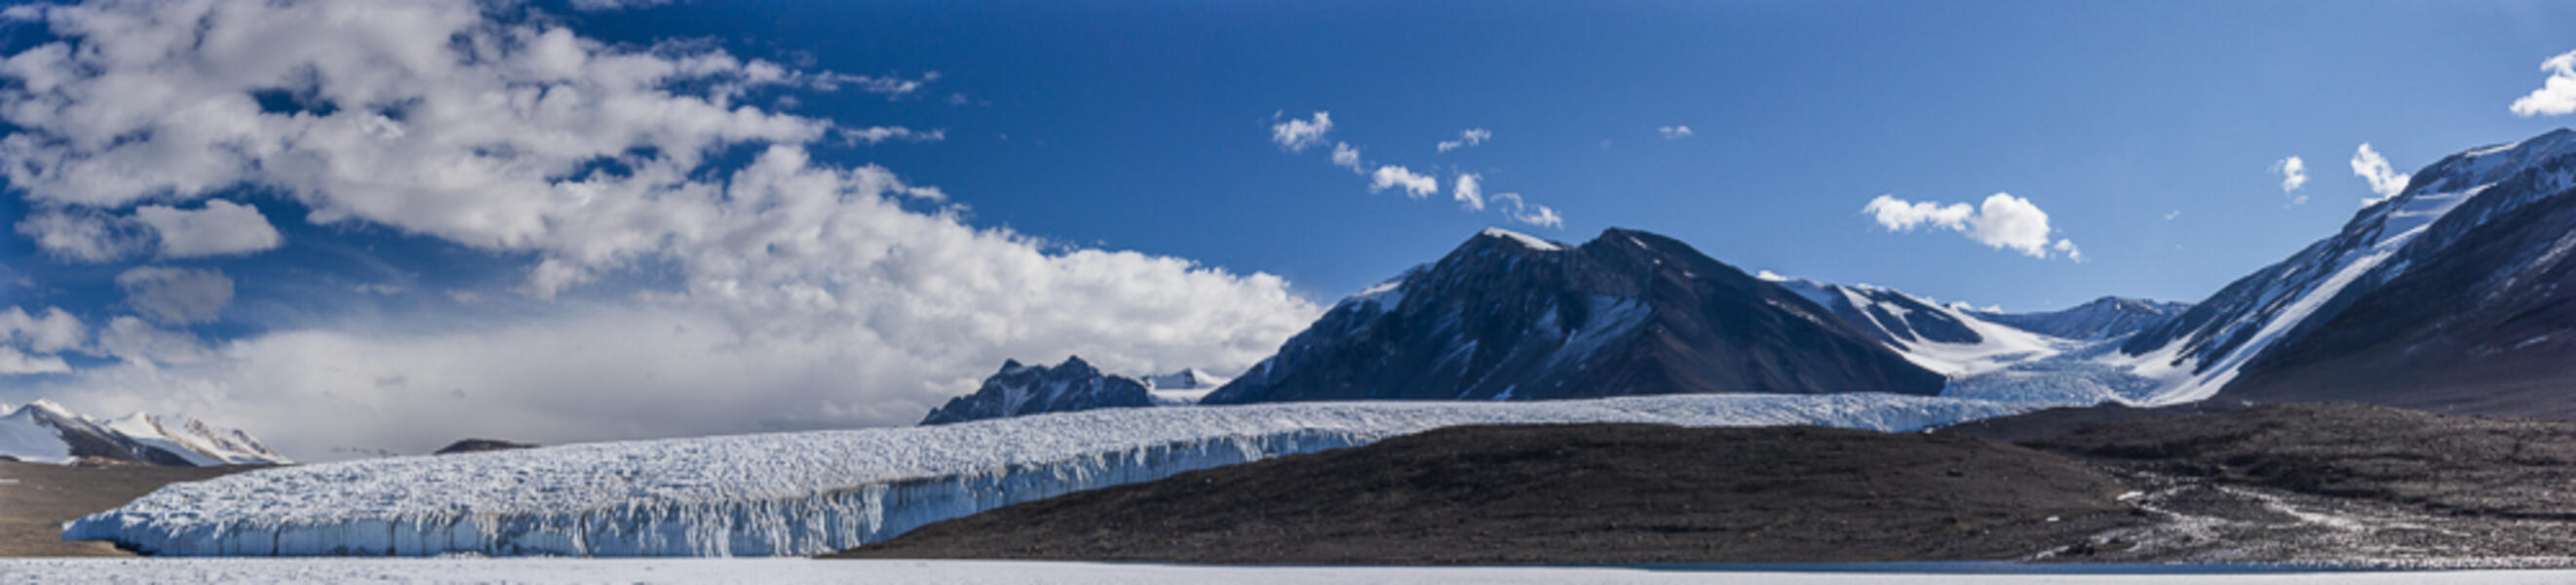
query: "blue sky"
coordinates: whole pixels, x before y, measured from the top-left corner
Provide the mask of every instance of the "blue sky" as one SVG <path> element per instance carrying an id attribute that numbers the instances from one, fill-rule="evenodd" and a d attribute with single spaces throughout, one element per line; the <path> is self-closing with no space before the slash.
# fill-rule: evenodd
<path id="1" fill-rule="evenodd" d="M 2367 141 L 2404 172 L 2471 146 L 2516 140 L 2567 124 L 2563 118 L 2512 116 L 2505 104 L 2539 86 L 2538 62 L 2576 46 L 2576 7 L 2546 3 L 1639 3 L 1576 7 L 1552 3 L 1332 3 L 1285 5 L 1074 7 L 1042 2 L 968 8 L 686 4 L 591 18 L 608 30 L 728 37 L 747 54 L 764 47 L 810 52 L 819 66 L 846 71 L 940 71 L 939 91 L 965 93 L 980 105 L 816 103 L 835 115 L 950 129 L 946 142 L 853 152 L 943 187 L 974 206 L 977 221 L 1065 240 L 1176 254 L 1224 266 L 1282 274 L 1317 298 L 1339 296 L 1438 255 L 1498 217 L 1378 194 L 1325 165 L 1318 151 L 1290 157 L 1263 139 L 1271 113 L 1332 112 L 1335 138 L 1363 145 L 1384 162 L 1482 172 L 1488 190 L 1516 191 L 1563 212 L 1564 228 L 1522 230 L 1577 242 L 1613 225 L 1669 233 L 1735 265 L 2027 310 L 2053 308 L 2111 294 L 2192 301 L 2335 230 L 2370 192 L 2345 163 Z M 1857 210 L 1873 196 L 1972 203 L 1998 191 L 2033 200 L 2088 256 L 2084 265 L 2037 260 L 1955 239 L 1875 232 Z M 2289 208 L 2268 166 L 2294 154 L 2309 162 L 2311 203 Z M 1491 142 L 1442 155 L 1432 146 L 1472 127 L 1492 130 Z M 1694 137 L 1666 142 L 1655 128 L 1688 124 Z"/>
<path id="2" fill-rule="evenodd" d="M 2026 311 L 2061 307 L 2109 294 L 2191 301 L 2331 233 L 2374 193 L 2347 163 L 2365 142 L 2405 174 L 2446 154 L 2567 126 L 2566 115 L 2517 115 L 2508 105 L 2544 86 L 2543 61 L 2576 49 L 2576 5 L 2536 2 L 1065 3 L 594 2 L 588 3 L 103 3 L 18 12 L 0 30 L 2 143 L 0 277 L 0 402 L 50 396 L 80 408 L 184 410 L 247 422 L 336 421 L 276 435 L 309 458 L 331 449 L 414 449 L 479 431 L 541 441 L 906 423 L 1008 358 L 1048 362 L 1076 352 L 1117 372 L 1247 368 L 1337 298 L 1439 255 L 1488 225 L 1579 243 L 1609 226 L 1664 232 L 1736 266 Z M 1917 230 L 1893 230 L 1862 208 L 1883 195 L 1934 212 L 2001 194 L 2017 205 L 1984 244 L 1979 219 L 1918 217 Z M 1401 166 L 1438 184 L 1421 199 L 1370 184 L 1382 166 Z M 1328 112 L 1332 125 L 1312 147 L 1283 147 L 1276 126 Z M 1561 217 L 1549 226 L 1513 221 L 1501 193 Z M 1478 176 L 1484 209 L 1465 209 L 1454 194 L 1460 175 Z M 2277 163 L 2300 156 L 2308 181 L 2286 193 Z M 1334 145 L 1359 148 L 1359 172 L 1332 162 Z"/>

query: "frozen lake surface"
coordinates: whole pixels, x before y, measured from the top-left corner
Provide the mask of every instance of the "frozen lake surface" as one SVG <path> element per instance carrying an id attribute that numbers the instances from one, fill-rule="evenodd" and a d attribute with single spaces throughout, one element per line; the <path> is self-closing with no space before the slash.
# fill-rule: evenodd
<path id="1" fill-rule="evenodd" d="M 840 583 L 1225 584 L 1598 583 L 1701 583 L 1713 581 L 1771 584 L 1952 583 L 2109 584 L 2148 583 L 2301 584 L 2366 585 L 2412 583 L 2535 584 L 2576 582 L 2576 570 L 2488 570 L 2372 572 L 2290 571 L 2257 567 L 2116 565 L 2013 565 L 1990 563 L 1927 563 L 1869 566 L 1690 568 L 1638 567 L 1360 567 L 1314 566 L 1272 567 L 1057 562 L 761 559 L 389 558 L 158 558 L 150 559 L 0 559 L 0 583 L 125 583 L 434 582 L 585 583 Z"/>

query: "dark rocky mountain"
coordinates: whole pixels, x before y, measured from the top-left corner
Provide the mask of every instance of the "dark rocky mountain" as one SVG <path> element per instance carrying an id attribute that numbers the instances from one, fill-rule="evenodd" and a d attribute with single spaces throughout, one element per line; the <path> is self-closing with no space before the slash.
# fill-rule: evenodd
<path id="1" fill-rule="evenodd" d="M 1773 281 L 1828 309 L 1846 324 L 1883 343 L 1896 344 L 1938 343 L 1951 344 L 1979 344 L 1987 341 L 1962 315 L 1895 290 L 1865 285 L 1840 285 L 1801 279 Z"/>
<path id="2" fill-rule="evenodd" d="M 2075 307 L 2054 311 L 2015 313 L 1975 311 L 1976 315 L 1984 320 L 2054 337 L 2077 340 L 2097 340 L 2114 338 L 2133 333 L 2161 323 L 2188 310 L 2193 304 L 2188 303 L 2106 296 Z"/>
<path id="3" fill-rule="evenodd" d="M 442 455 L 477 452 L 536 448 L 541 445 L 530 443 L 523 443 L 497 439 L 479 438 L 467 438 L 452 443 L 433 452 L 433 455 Z"/>
<path id="4" fill-rule="evenodd" d="M 2243 375 L 2218 396 L 2255 401 L 2354 400 L 2451 413 L 2474 413 L 2576 419 L 2576 252 L 2576 165 L 2576 137 L 2563 130 L 2519 145 L 2515 150 L 2557 147 L 2556 156 L 2528 161 L 2523 171 L 2482 186 L 2449 185 L 2477 190 L 2477 195 L 2432 225 L 2399 260 L 2406 268 L 2376 286 L 2338 300 L 2340 310 L 2247 364 Z"/>
<path id="5" fill-rule="evenodd" d="M 1501 230 L 1481 232 L 1441 259 L 1343 301 L 1271 357 L 1204 399 L 1211 404 L 1358 399 L 1527 400 L 1677 393 L 1824 393 L 1870 391 L 1930 395 L 1942 391 L 1944 376 L 1916 365 L 1797 293 L 1711 259 L 1679 241 L 1642 231 L 1611 228 L 1587 244 L 1572 246 Z"/>
<path id="6" fill-rule="evenodd" d="M 2550 202 L 2564 199 L 2571 178 L 2571 155 L 2576 155 L 2576 133 L 2562 128 L 2515 144 L 2480 148 L 2448 156 L 2416 172 L 2401 193 L 2360 210 L 2339 233 L 2233 283 L 2178 316 L 2140 331 L 2121 345 L 2120 352 L 2177 372 L 2151 400 L 2165 403 L 2203 399 L 2260 372 L 2321 363 L 2404 328 L 2508 318 L 2473 305 L 2504 300 L 2461 293 L 2544 295 L 2532 300 L 2543 304 L 2557 281 L 2548 281 L 2550 241 L 2571 225 L 2530 218 L 2554 213 Z M 2519 328 L 2488 329 L 2497 339 L 2482 339 L 2466 330 L 2448 331 L 2451 340 L 2433 344 L 2386 346 L 2380 357 L 2401 357 L 2435 350 L 2444 343 L 2486 349 L 2524 343 L 2538 334 Z M 2397 315 L 2341 317 L 2386 287 L 2425 267 L 2448 266 L 2441 273 L 2410 279 L 2415 285 L 2371 303 L 2375 311 L 2398 311 L 2397 305 L 2418 304 L 2415 326 L 2381 322 Z M 2320 396 L 2328 390 L 2257 390 L 2248 378 L 2245 393 L 2277 397 Z M 2495 375 L 2521 379 L 2528 374 L 2470 374 L 2485 365 L 2420 375 L 2461 379 Z M 2316 341 L 2302 341 L 2337 321 L 2343 330 Z M 2283 377 L 2263 384 L 2327 380 L 2322 377 Z M 2272 355 L 2303 344 L 2305 357 Z M 2504 274 L 2471 274 L 2469 266 L 2482 266 Z M 2462 321 L 2433 313 L 2456 313 Z M 2534 261 L 2516 264 L 2509 257 Z"/>
<path id="7" fill-rule="evenodd" d="M 986 379 L 975 393 L 955 398 L 929 413 L 920 424 L 932 425 L 1044 413 L 1111 408 L 1156 406 L 1157 402 L 1146 383 L 1135 378 L 1105 374 L 1075 355 L 1057 366 L 1030 366 L 1008 359 L 1000 370 Z"/>

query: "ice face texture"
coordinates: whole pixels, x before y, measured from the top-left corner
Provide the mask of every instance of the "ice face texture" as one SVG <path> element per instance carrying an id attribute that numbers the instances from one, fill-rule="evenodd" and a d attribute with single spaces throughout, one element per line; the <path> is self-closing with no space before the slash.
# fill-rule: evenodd
<path id="1" fill-rule="evenodd" d="M 1158 479 L 1185 471 L 1367 443 L 1388 437 L 1455 425 L 1612 422 L 1715 426 L 1807 424 L 1898 431 L 2020 412 L 2046 405 L 1876 394 L 1830 395 L 1694 395 L 1512 403 L 1375 402 L 1124 409 L 1030 416 L 947 425 L 567 445 L 535 449 L 353 461 L 262 470 L 166 487 L 125 506 L 67 523 L 64 538 L 112 540 L 148 553 L 168 555 L 396 555 L 752 556 L 815 554 L 882 540 L 927 523 L 1074 491 Z"/>

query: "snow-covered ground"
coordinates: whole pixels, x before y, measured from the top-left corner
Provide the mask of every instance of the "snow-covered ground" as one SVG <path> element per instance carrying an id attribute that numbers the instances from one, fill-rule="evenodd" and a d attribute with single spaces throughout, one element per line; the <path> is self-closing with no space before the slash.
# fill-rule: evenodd
<path id="1" fill-rule="evenodd" d="M 2431 582 L 2493 585 L 2576 583 L 2576 570 L 2491 570 L 2396 572 L 2232 572 L 2204 567 L 2096 567 L 1963 565 L 1916 570 L 1902 566 L 1860 571 L 1770 570 L 1698 570 L 1663 567 L 1453 567 L 1223 566 L 1045 562 L 758 559 L 498 559 L 440 558 L 436 559 L 0 559 L 0 583 L 304 583 L 321 582 L 442 583 L 898 583 L 915 584 L 992 583 L 1141 585 L 1223 583 L 1231 585 L 1299 584 L 1536 583 L 1652 584 L 1714 582 L 1797 585 L 2038 583 L 2101 585 L 2207 583 L 2234 585 L 2389 585 Z"/>
<path id="2" fill-rule="evenodd" d="M 656 556 L 754 556 L 815 554 L 882 540 L 930 522 L 1075 491 L 1162 478 L 1179 472 L 1360 444 L 1441 427 L 1475 424 L 1627 422 L 1701 426 L 1820 425 L 1900 431 L 2037 409 L 2047 405 L 1879 394 L 1767 395 L 1689 395 L 1514 403 L 1408 402 L 1312 403 L 1096 410 L 945 425 L 587 444 L 442 456 L 375 459 L 268 469 L 166 487 L 122 507 L 75 521 L 65 528 L 65 538 L 111 540 L 166 555 L 434 555 L 461 551 L 493 555 Z"/>

